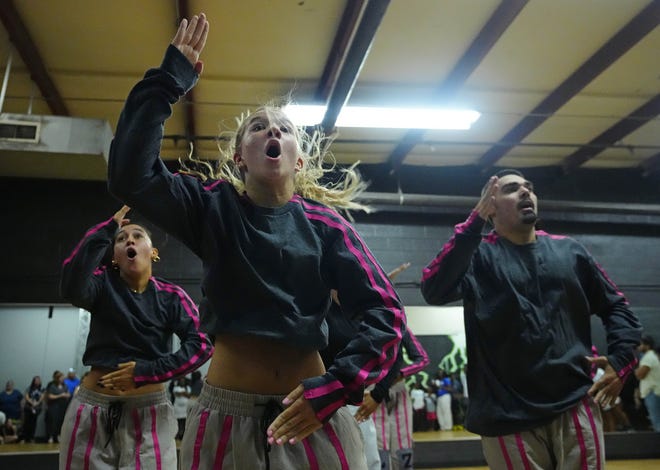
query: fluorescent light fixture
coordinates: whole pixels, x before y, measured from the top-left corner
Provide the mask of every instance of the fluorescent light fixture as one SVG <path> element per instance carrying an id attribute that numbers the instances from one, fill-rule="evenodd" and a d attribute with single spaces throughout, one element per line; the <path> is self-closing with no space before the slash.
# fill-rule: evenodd
<path id="1" fill-rule="evenodd" d="M 341 111 L 336 122 L 337 127 L 397 128 L 402 129 L 429 129 L 468 130 L 480 116 L 479 112 L 473 110 L 451 109 L 380 107 L 345 106 Z M 288 116 L 295 124 L 303 126 L 312 126 L 321 123 L 327 108 L 321 105 L 288 105 L 284 110 Z"/>

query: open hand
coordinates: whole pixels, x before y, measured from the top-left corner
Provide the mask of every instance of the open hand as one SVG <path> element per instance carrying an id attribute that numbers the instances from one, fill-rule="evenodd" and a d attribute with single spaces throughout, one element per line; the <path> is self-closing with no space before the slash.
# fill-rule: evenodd
<path id="1" fill-rule="evenodd" d="M 360 406 L 355 414 L 355 419 L 360 423 L 365 422 L 378 407 L 379 403 L 375 401 L 369 392 L 365 392 L 363 402 Z"/>
<path id="2" fill-rule="evenodd" d="M 136 365 L 136 361 L 131 361 L 118 364 L 118 369 L 101 377 L 99 380 L 100 385 L 111 390 L 126 391 L 135 389 L 136 387 L 134 380 L 134 370 Z"/>
<path id="3" fill-rule="evenodd" d="M 623 387 L 623 383 L 612 366 L 611 366 L 606 356 L 598 356 L 596 357 L 587 357 L 588 362 L 597 367 L 602 368 L 605 372 L 601 378 L 591 386 L 588 392 L 600 406 L 604 408 L 609 406 L 613 406 Z"/>
<path id="4" fill-rule="evenodd" d="M 209 29 L 209 23 L 204 13 L 198 15 L 194 15 L 189 21 L 184 18 L 179 25 L 177 32 L 171 43 L 174 46 L 188 59 L 195 69 L 198 74 L 201 74 L 203 69 L 203 62 L 198 59 L 205 46 Z"/>
<path id="5" fill-rule="evenodd" d="M 317 418 L 311 405 L 303 395 L 304 387 L 301 384 L 282 400 L 283 405 L 288 407 L 272 422 L 267 431 L 268 440 L 269 444 L 273 444 L 282 445 L 288 442 L 290 444 L 296 444 L 322 427 L 322 423 Z"/>
<path id="6" fill-rule="evenodd" d="M 122 227 L 129 224 L 130 223 L 130 219 L 125 218 L 126 214 L 130 211 L 130 207 L 126 205 L 125 205 L 117 211 L 113 216 L 113 220 L 116 222 L 119 227 Z"/>
<path id="7" fill-rule="evenodd" d="M 492 176 L 489 180 L 483 192 L 479 201 L 474 209 L 482 219 L 487 220 L 494 214 L 495 210 L 494 202 L 496 193 L 499 188 L 497 176 Z"/>

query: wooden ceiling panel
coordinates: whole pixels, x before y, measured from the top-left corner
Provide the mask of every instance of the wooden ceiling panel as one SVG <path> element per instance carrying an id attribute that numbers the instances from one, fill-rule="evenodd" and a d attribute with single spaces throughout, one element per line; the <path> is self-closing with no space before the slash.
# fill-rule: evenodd
<path id="1" fill-rule="evenodd" d="M 466 86 L 482 89 L 493 89 L 509 88 L 513 85 L 516 89 L 531 90 L 546 94 L 554 89 L 585 61 L 647 4 L 648 0 L 635 0 L 623 2 L 612 0 L 577 2 L 573 0 L 533 1 L 528 3 L 495 47 L 480 65 L 467 82 Z M 588 23 L 588 32 L 584 29 Z"/>
<path id="2" fill-rule="evenodd" d="M 141 0 L 137 2 L 129 0 L 118 0 L 110 2 L 99 0 L 59 0 L 55 2 L 43 2 L 38 0 L 18 1 L 14 0 L 14 4 L 27 27 L 41 55 L 48 70 L 52 73 L 70 72 L 74 71 L 79 74 L 105 72 L 113 74 L 140 73 L 148 66 L 159 65 L 166 47 L 176 31 L 175 3 L 171 1 L 155 0 Z"/>
<path id="3" fill-rule="evenodd" d="M 660 147 L 660 125 L 657 116 L 639 127 L 621 125 L 630 114 L 654 99 L 660 93 L 660 67 L 657 59 L 660 48 L 660 0 L 442 0 L 390 0 L 382 18 L 367 13 L 376 34 L 352 89 L 348 89 L 348 103 L 364 105 L 458 105 L 478 110 L 483 115 L 469 131 L 407 131 L 399 129 L 341 129 L 332 148 L 339 162 L 347 164 L 357 161 L 397 169 L 401 166 L 478 166 L 487 171 L 489 164 L 526 167 L 551 165 L 571 171 L 579 168 L 636 168 L 646 160 L 654 172 Z M 193 101 L 175 105 L 174 116 L 166 123 L 162 157 L 173 160 L 187 153 L 186 132 L 194 132 L 195 153 L 202 158 L 216 158 L 220 123 L 233 130 L 236 114 L 290 93 L 297 102 L 308 102 L 321 88 L 330 92 L 337 83 L 323 72 L 333 59 L 346 59 L 357 41 L 364 48 L 371 36 L 352 42 L 340 35 L 352 30 L 342 18 L 358 4 L 344 0 L 188 0 L 189 13 L 205 12 L 212 22 L 208 43 L 202 55 L 206 69 L 193 93 Z M 177 0 L 106 1 L 96 0 L 80 1 L 3 0 L 3 7 L 12 2 L 42 62 L 23 59 L 9 41 L 9 32 L 0 26 L 0 70 L 4 70 L 8 50 L 15 50 L 3 111 L 49 115 L 55 112 L 42 94 L 43 88 L 31 79 L 37 69 L 37 81 L 50 80 L 71 116 L 106 119 L 113 130 L 127 94 L 147 68 L 158 65 L 177 27 Z M 73 158 L 59 161 L 32 155 L 22 158 L 0 151 L 0 176 L 32 175 L 47 178 L 104 179 L 103 162 Z M 583 150 L 600 138 L 605 145 L 595 154 Z M 390 156 L 405 148 L 397 166 Z M 610 139 L 620 134 L 624 149 Z M 351 57 L 352 69 L 363 57 Z M 577 154 L 568 167 L 565 158 Z M 334 98 L 343 99 L 346 88 Z M 342 42 L 348 47 L 331 49 Z"/>
<path id="4" fill-rule="evenodd" d="M 264 79 L 268 78 L 282 80 L 318 78 L 322 72 L 346 0 L 298 0 L 292 1 L 234 0 L 208 1 L 190 2 L 191 13 L 195 13 L 194 7 L 205 12 L 211 21 L 207 47 L 203 54 L 206 69 L 211 75 L 243 80 Z"/>
<path id="5" fill-rule="evenodd" d="M 477 2 L 466 2 L 462 0 L 445 0 L 441 2 L 434 0 L 393 0 L 381 25 L 359 79 L 357 87 L 363 84 L 380 83 L 404 84 L 414 86 L 418 84 L 437 84 L 445 77 L 464 52 L 467 44 L 476 36 L 497 6 L 499 2 L 495 0 L 481 0 Z"/>

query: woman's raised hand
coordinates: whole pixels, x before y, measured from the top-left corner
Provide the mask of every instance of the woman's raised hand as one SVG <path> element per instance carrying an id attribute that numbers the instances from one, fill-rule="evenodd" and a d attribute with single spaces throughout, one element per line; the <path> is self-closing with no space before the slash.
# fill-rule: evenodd
<path id="1" fill-rule="evenodd" d="M 113 220 L 116 222 L 119 227 L 122 227 L 130 223 L 130 219 L 125 218 L 126 214 L 130 211 L 130 207 L 126 205 L 125 205 L 117 211 L 113 216 Z"/>
<path id="2" fill-rule="evenodd" d="M 174 46 L 187 58 L 194 67 L 197 73 L 201 75 L 203 68 L 203 62 L 198 59 L 205 45 L 209 29 L 209 23 L 204 13 L 198 15 L 194 15 L 189 21 L 184 18 L 179 25 L 177 32 L 171 43 Z"/>

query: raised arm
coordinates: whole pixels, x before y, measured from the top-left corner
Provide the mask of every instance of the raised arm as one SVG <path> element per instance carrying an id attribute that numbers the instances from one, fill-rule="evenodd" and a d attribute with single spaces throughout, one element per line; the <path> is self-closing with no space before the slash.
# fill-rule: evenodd
<path id="1" fill-rule="evenodd" d="M 113 242 L 113 237 L 117 229 L 129 221 L 124 218 L 129 209 L 126 205 L 115 213 L 113 217 L 89 229 L 83 238 L 77 245 L 69 256 L 63 262 L 60 284 L 60 292 L 62 297 L 76 306 L 90 310 L 101 288 L 102 284 L 99 279 L 106 268 L 100 264 Z"/>
<path id="2" fill-rule="evenodd" d="M 110 151 L 108 166 L 108 186 L 111 193 L 141 213 L 165 230 L 181 240 L 198 254 L 199 227 L 204 211 L 204 189 L 197 179 L 185 176 L 176 176 L 170 173 L 159 156 L 165 120 L 169 118 L 172 112 L 171 106 L 195 84 L 203 67 L 199 57 L 204 47 L 208 31 L 208 22 L 202 13 L 189 21 L 183 20 L 159 68 L 150 69 L 130 93 L 120 116 Z"/>
<path id="3" fill-rule="evenodd" d="M 460 283 L 468 270 L 473 255 L 481 242 L 481 232 L 486 222 L 493 213 L 494 209 L 493 205 L 494 195 L 498 188 L 496 177 L 492 177 L 487 184 L 478 203 L 468 217 L 466 221 L 455 226 L 454 234 L 444 246 L 440 252 L 427 266 L 423 271 L 421 282 L 421 292 L 428 303 L 434 305 L 440 305 L 457 300 L 461 298 Z"/>

